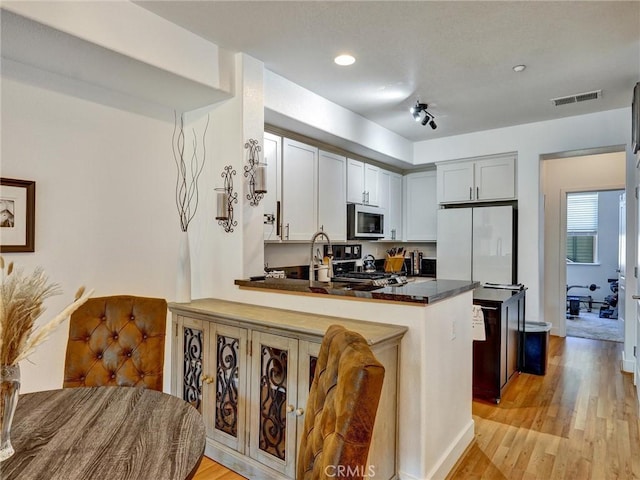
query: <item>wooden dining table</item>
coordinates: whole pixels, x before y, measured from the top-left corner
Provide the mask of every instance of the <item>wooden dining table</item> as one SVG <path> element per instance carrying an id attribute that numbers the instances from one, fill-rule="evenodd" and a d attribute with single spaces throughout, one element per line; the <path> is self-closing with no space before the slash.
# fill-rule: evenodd
<path id="1" fill-rule="evenodd" d="M 0 464 L 0 477 L 4 480 L 90 480 L 108 479 L 113 480 L 178 480 L 189 479 L 194 475 L 203 456 L 205 445 L 205 429 L 202 417 L 191 405 L 176 397 L 153 390 L 129 387 L 80 387 L 24 394 L 19 397 L 10 437 L 16 454 Z"/>

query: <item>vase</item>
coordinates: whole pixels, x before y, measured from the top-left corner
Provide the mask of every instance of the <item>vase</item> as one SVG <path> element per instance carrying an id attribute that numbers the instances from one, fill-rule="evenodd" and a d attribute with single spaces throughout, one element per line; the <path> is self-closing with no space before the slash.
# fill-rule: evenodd
<path id="1" fill-rule="evenodd" d="M 190 260 L 189 239 L 187 231 L 183 231 L 181 234 L 178 257 L 176 293 L 176 302 L 191 302 L 191 275 Z"/>
<path id="2" fill-rule="evenodd" d="M 0 368 L 0 419 L 2 422 L 1 426 L 0 449 L 0 462 L 5 460 L 12 456 L 15 452 L 10 440 L 11 429 L 13 418 L 17 404 L 20 386 L 20 370 L 19 365 L 2 365 Z"/>

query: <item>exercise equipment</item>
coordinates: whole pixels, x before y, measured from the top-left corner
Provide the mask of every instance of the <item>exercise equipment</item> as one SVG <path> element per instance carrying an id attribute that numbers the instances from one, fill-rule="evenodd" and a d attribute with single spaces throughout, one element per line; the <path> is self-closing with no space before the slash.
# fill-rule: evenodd
<path id="1" fill-rule="evenodd" d="M 610 289 L 612 294 L 605 296 L 603 305 L 600 307 L 599 316 L 601 318 L 605 318 L 618 319 L 618 279 L 608 279 Z"/>
<path id="2" fill-rule="evenodd" d="M 570 289 L 574 288 L 578 288 L 587 289 L 590 291 L 594 291 L 600 287 L 594 284 L 588 285 L 575 285 L 567 286 L 566 290 L 567 294 L 566 298 L 567 300 L 567 315 L 572 317 L 573 316 L 578 316 L 579 314 L 581 302 L 582 303 L 586 304 L 587 310 L 589 312 L 591 312 L 593 307 L 593 298 L 589 295 L 568 295 Z"/>

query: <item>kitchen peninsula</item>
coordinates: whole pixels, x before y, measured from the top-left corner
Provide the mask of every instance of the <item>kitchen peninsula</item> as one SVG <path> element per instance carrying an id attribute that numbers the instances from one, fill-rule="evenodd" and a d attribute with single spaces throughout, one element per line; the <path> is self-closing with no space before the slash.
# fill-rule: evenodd
<path id="1" fill-rule="evenodd" d="M 407 328 L 400 342 L 400 361 L 398 383 L 398 478 L 427 480 L 445 478 L 473 439 L 475 426 L 472 417 L 472 336 L 471 315 L 475 282 L 462 282 L 438 279 L 425 282 L 410 282 L 403 286 L 389 286 L 370 291 L 359 291 L 332 284 L 311 284 L 308 280 L 267 279 L 263 280 L 237 280 L 239 299 L 253 308 L 260 305 L 320 316 L 328 315 L 341 318 L 345 323 L 354 320 Z M 179 304 L 181 308 L 190 309 L 189 304 Z"/>

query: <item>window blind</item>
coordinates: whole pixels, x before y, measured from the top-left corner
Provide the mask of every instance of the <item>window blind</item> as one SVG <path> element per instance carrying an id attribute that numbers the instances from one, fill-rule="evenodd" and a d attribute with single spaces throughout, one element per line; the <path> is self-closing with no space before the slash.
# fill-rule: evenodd
<path id="1" fill-rule="evenodd" d="M 573 193 L 567 194 L 567 233 L 575 235 L 592 235 L 597 234 L 598 228 L 598 192 L 589 192 L 587 193 Z"/>

